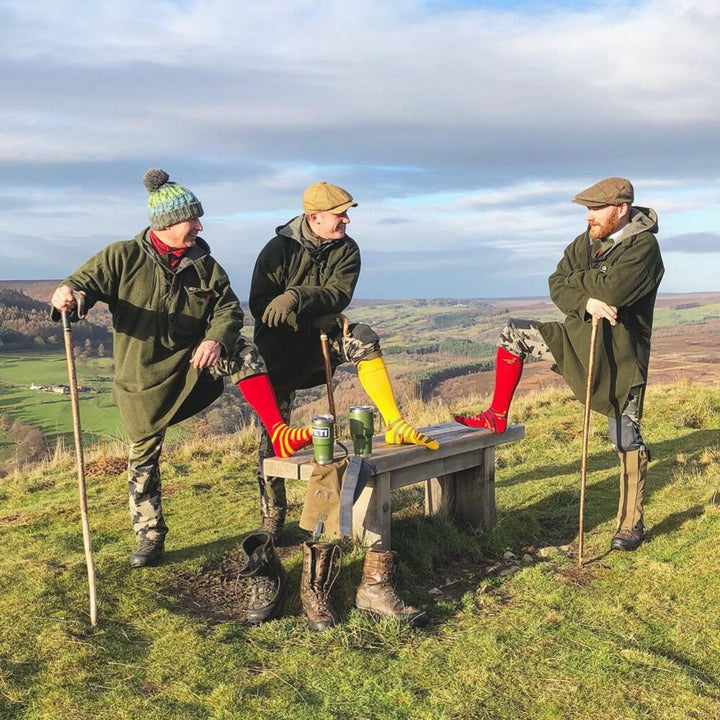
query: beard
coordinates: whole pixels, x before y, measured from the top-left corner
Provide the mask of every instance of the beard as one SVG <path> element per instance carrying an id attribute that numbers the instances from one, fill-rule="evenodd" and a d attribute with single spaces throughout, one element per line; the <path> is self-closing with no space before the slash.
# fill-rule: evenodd
<path id="1" fill-rule="evenodd" d="M 604 238 L 612 234 L 617 229 L 619 217 L 619 208 L 616 208 L 614 213 L 604 222 L 597 222 L 591 225 L 589 229 L 589 234 L 592 239 L 599 239 Z"/>

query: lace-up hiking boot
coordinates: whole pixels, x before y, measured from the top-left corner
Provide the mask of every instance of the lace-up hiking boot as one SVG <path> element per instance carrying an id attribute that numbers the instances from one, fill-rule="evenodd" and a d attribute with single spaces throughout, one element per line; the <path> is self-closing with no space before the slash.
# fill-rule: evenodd
<path id="1" fill-rule="evenodd" d="M 329 600 L 330 591 L 339 573 L 340 567 L 340 548 L 332 543 L 320 543 L 304 542 L 303 547 L 303 561 L 300 594 L 304 612 L 308 620 L 310 629 L 314 631 L 321 631 L 335 626 L 339 620 Z"/>
<path id="2" fill-rule="evenodd" d="M 620 529 L 614 535 L 611 542 L 611 550 L 634 551 L 642 544 L 645 535 L 642 521 L 632 529 Z"/>
<path id="3" fill-rule="evenodd" d="M 164 551 L 164 538 L 154 539 L 150 539 L 143 537 L 137 541 L 136 549 L 129 559 L 130 567 L 135 568 L 157 566 L 160 561 Z"/>
<path id="4" fill-rule="evenodd" d="M 367 551 L 364 563 L 362 579 L 356 595 L 356 607 L 361 610 L 370 612 L 381 617 L 394 617 L 414 627 L 426 626 L 428 620 L 426 612 L 404 602 L 398 594 L 395 585 L 395 577 L 397 565 L 397 553 L 390 551 Z"/>
<path id="5" fill-rule="evenodd" d="M 284 527 L 286 515 L 286 508 L 275 507 L 270 509 L 267 513 L 263 510 L 262 520 L 259 532 L 266 532 L 272 535 L 274 545 L 279 543 Z"/>
<path id="6" fill-rule="evenodd" d="M 242 543 L 242 548 L 248 559 L 247 564 L 239 571 L 239 576 L 250 579 L 250 596 L 247 608 L 247 620 L 252 624 L 259 624 L 279 616 L 284 598 L 286 583 L 286 574 L 275 552 L 271 533 L 266 532 L 256 532 L 247 536 Z"/>

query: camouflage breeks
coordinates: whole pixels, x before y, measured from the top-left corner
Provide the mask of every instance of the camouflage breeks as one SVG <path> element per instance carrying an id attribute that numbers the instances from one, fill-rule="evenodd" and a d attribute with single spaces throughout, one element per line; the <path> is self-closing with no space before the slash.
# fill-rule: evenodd
<path id="1" fill-rule="evenodd" d="M 258 453 L 258 462 L 257 479 L 260 493 L 261 515 L 265 517 L 271 517 L 279 511 L 284 512 L 287 507 L 285 484 L 284 479 L 272 476 L 265 477 L 263 470 L 263 460 L 275 455 L 268 431 L 262 427 Z M 284 421 L 289 424 L 295 392 L 291 392 L 289 395 L 277 396 L 278 407 Z"/>
<path id="2" fill-rule="evenodd" d="M 640 430 L 644 390 L 644 386 L 633 387 L 620 417 L 608 416 L 608 426 L 611 441 L 616 452 L 630 451 L 645 447 Z M 529 357 L 538 360 L 546 360 L 555 361 L 539 330 L 541 323 L 535 320 L 509 319 L 501 334 L 499 345 L 525 360 Z"/>
<path id="3" fill-rule="evenodd" d="M 379 339 L 376 333 L 367 325 L 357 323 L 348 326 L 349 336 L 344 336 L 341 331 L 335 332 L 329 336 L 330 351 L 333 367 L 346 362 L 350 362 L 357 366 L 358 362 L 378 358 L 382 356 Z"/>
<path id="4" fill-rule="evenodd" d="M 539 330 L 541 323 L 533 320 L 509 319 L 506 326 L 501 333 L 499 345 L 515 355 L 525 360 L 529 357 L 538 360 L 548 359 L 553 361 L 553 357 Z"/>
<path id="5" fill-rule="evenodd" d="M 128 463 L 129 507 L 132 525 L 138 539 L 145 538 L 152 540 L 162 539 L 168 531 L 164 520 L 161 503 L 161 484 L 159 466 L 159 459 L 165 435 L 165 429 L 155 434 L 131 444 Z"/>
<path id="6" fill-rule="evenodd" d="M 244 379 L 255 375 L 267 373 L 266 365 L 256 346 L 244 337 L 239 336 L 234 348 L 228 357 L 221 358 L 211 371 L 214 375 L 222 377 L 229 376 L 234 384 Z"/>

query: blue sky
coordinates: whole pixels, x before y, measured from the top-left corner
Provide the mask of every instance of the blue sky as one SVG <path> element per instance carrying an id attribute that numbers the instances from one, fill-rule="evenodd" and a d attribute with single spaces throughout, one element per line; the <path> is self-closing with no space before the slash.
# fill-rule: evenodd
<path id="1" fill-rule="evenodd" d="M 635 182 L 637 204 L 653 207 L 661 218 L 659 238 L 667 269 L 662 292 L 720 291 L 720 124 L 720 7 L 697 0 L 654 0 L 630 2 L 487 2 L 424 0 L 380 1 L 241 0 L 157 1 L 0 0 L 2 102 L 0 118 L 0 279 L 61 278 L 110 241 L 131 237 L 146 225 L 146 195 L 140 178 L 148 167 L 161 167 L 200 196 L 206 211 L 204 237 L 229 273 L 239 296 L 246 299 L 254 258 L 276 228 L 299 212 L 302 189 L 321 178 L 348 188 L 357 201 L 349 231 L 363 249 L 363 270 L 357 297 L 496 297 L 547 294 L 547 280 L 567 244 L 584 229 L 584 209 L 569 202 L 575 193 L 604 176 L 623 175 Z"/>

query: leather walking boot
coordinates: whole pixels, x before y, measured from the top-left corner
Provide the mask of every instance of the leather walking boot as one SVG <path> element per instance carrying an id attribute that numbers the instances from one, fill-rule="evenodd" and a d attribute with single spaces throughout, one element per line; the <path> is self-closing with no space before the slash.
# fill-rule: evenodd
<path id="1" fill-rule="evenodd" d="M 160 563 L 164 550 L 164 538 L 150 539 L 146 537 L 140 537 L 137 541 L 136 549 L 129 559 L 130 566 L 133 568 L 156 566 Z"/>
<path id="2" fill-rule="evenodd" d="M 307 618 L 311 630 L 316 631 L 324 630 L 335 626 L 338 621 L 337 615 L 330 602 L 329 595 L 340 569 L 340 549 L 335 543 L 322 543 L 304 542 L 303 547 L 303 561 L 300 594 L 304 612 Z"/>
<path id="3" fill-rule="evenodd" d="M 267 532 L 253 532 L 242 541 L 242 548 L 248 559 L 246 565 L 239 571 L 239 577 L 250 578 L 250 596 L 247 609 L 247 620 L 252 624 L 258 624 L 279 616 L 284 598 L 286 583 L 286 575 L 282 565 L 276 555 L 271 534 Z"/>
<path id="4" fill-rule="evenodd" d="M 397 566 L 397 553 L 393 551 L 366 551 L 362 579 L 356 595 L 356 607 L 383 617 L 394 617 L 416 627 L 426 625 L 428 620 L 426 612 L 404 602 L 398 594 L 395 585 L 395 577 Z"/>
<path id="5" fill-rule="evenodd" d="M 283 531 L 286 517 L 286 508 L 263 508 L 261 510 L 261 523 L 259 531 L 269 533 L 272 537 L 274 543 L 278 545 Z"/>
<path id="6" fill-rule="evenodd" d="M 272 535 L 274 544 L 279 544 L 284 527 L 287 511 L 287 499 L 284 479 L 276 477 L 266 477 L 259 475 L 261 524 L 258 532 L 267 532 Z"/>
<path id="7" fill-rule="evenodd" d="M 642 543 L 644 539 L 644 493 L 649 455 L 644 447 L 637 450 L 618 453 L 621 468 L 620 477 L 620 490 L 616 530 L 611 542 L 611 550 L 631 551 L 636 550 Z"/>

